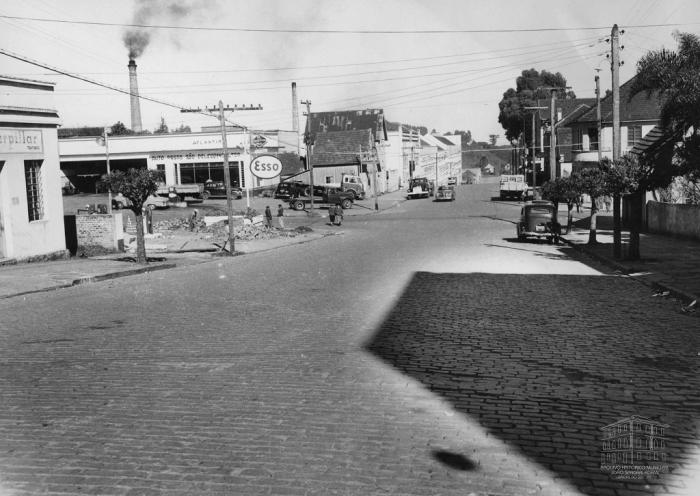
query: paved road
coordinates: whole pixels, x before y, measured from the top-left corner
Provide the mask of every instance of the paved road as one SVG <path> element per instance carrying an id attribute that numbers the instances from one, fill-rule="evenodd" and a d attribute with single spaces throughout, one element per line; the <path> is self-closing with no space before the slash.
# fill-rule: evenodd
<path id="1" fill-rule="evenodd" d="M 681 493 L 687 489 L 697 439 L 698 389 L 698 334 L 670 302 L 650 297 L 648 289 L 629 279 L 603 275 L 598 267 L 569 259 L 568 248 L 514 242 L 516 203 L 490 201 L 490 186 L 461 186 L 458 202 L 441 204 L 414 199 L 378 215 L 347 218 L 338 235 L 305 245 L 0 302 L 0 494 L 142 494 L 341 495 L 598 494 Z M 629 414 L 646 415 L 671 425 L 669 452 L 675 472 L 647 485 L 609 480 L 599 469 L 599 428 Z"/>

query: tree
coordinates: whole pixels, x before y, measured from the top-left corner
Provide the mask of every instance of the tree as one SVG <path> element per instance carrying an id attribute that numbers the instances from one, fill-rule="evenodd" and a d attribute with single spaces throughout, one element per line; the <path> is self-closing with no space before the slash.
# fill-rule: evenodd
<path id="1" fill-rule="evenodd" d="M 498 120 L 506 132 L 506 137 L 509 141 L 516 140 L 523 132 L 526 138 L 526 143 L 531 147 L 531 127 L 524 124 L 531 121 L 530 112 L 523 107 L 532 107 L 537 106 L 537 99 L 547 99 L 551 98 L 551 92 L 548 88 L 566 88 L 566 80 L 561 73 L 551 73 L 543 69 L 541 73 L 534 69 L 524 70 L 516 80 L 516 88 L 510 88 L 504 93 L 499 105 L 500 110 Z M 576 97 L 573 91 L 557 90 L 558 98 L 572 99 Z"/>
<path id="2" fill-rule="evenodd" d="M 573 208 L 580 198 L 582 186 L 580 176 L 575 173 L 568 177 L 559 177 L 552 181 L 548 181 L 542 185 L 542 197 L 555 203 L 555 211 L 558 211 L 559 202 L 567 204 L 567 221 L 566 234 L 570 233 L 573 220 Z"/>
<path id="3" fill-rule="evenodd" d="M 154 130 L 154 134 L 167 134 L 169 133 L 169 129 L 165 121 L 163 116 L 161 116 L 161 119 L 160 124 L 158 128 Z"/>
<path id="4" fill-rule="evenodd" d="M 121 193 L 129 202 L 128 208 L 134 212 L 136 219 L 136 226 L 137 248 L 136 254 L 137 262 L 141 264 L 147 263 L 145 247 L 143 217 L 143 206 L 147 198 L 158 190 L 159 183 L 163 181 L 163 177 L 162 172 L 153 170 L 131 168 L 126 173 L 118 170 L 102 176 L 103 183 L 114 193 Z"/>
<path id="5" fill-rule="evenodd" d="M 697 75 L 700 71 L 700 37 L 694 34 L 675 32 L 674 36 L 678 43 L 678 51 L 663 49 L 649 52 L 637 62 L 637 73 L 630 87 L 630 98 L 644 90 L 649 94 L 657 91 L 662 101 L 660 123 L 668 138 L 666 145 L 650 146 L 639 156 L 637 165 L 640 169 L 639 187 L 632 194 L 636 206 L 633 210 L 641 209 L 643 205 L 643 193 L 650 190 L 667 187 L 676 177 L 687 176 L 690 181 L 695 181 L 700 178 L 700 80 Z M 633 259 L 639 255 L 638 237 L 632 239 L 632 230 L 637 226 L 631 226 L 630 252 L 629 257 Z M 677 140 L 680 144 L 674 145 Z"/>
<path id="6" fill-rule="evenodd" d="M 190 126 L 187 126 L 183 124 L 182 124 L 177 128 L 175 129 L 171 132 L 178 133 L 190 133 L 192 132 Z"/>
<path id="7" fill-rule="evenodd" d="M 110 134 L 114 136 L 123 135 L 131 135 L 135 133 L 132 130 L 127 128 L 121 121 L 117 121 L 116 123 L 111 126 L 111 132 Z"/>

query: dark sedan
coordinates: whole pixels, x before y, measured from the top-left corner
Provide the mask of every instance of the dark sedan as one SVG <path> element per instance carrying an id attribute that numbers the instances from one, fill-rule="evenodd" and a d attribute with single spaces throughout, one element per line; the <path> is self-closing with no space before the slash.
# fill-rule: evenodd
<path id="1" fill-rule="evenodd" d="M 204 188 L 203 197 L 204 199 L 220 197 L 226 197 L 226 192 L 225 183 L 222 181 L 208 181 L 204 183 Z M 237 199 L 242 199 L 242 189 L 236 186 L 231 186 L 231 194 L 232 198 Z"/>

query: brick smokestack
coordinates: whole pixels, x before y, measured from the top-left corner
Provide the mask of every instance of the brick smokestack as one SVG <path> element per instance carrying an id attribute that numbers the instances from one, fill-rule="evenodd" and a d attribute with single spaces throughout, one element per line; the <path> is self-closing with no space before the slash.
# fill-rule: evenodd
<path id="1" fill-rule="evenodd" d="M 142 131 L 142 124 L 141 119 L 139 95 L 136 68 L 136 64 L 134 60 L 130 59 L 128 64 L 130 85 L 131 128 L 134 132 L 138 133 Z"/>

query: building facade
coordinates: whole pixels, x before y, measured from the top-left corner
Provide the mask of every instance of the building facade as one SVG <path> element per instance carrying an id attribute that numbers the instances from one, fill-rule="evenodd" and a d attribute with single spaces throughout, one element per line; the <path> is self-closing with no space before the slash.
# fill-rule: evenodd
<path id="1" fill-rule="evenodd" d="M 589 167 L 596 166 L 600 158 L 613 158 L 613 133 L 612 120 L 613 100 L 611 94 L 601 100 L 601 139 L 598 141 L 598 123 L 595 106 L 577 117 L 566 124 L 572 131 L 572 162 L 574 171 Z M 650 93 L 642 92 L 635 95 L 630 95 L 630 87 L 634 78 L 620 86 L 619 108 L 621 156 L 630 151 L 658 124 L 661 110 L 661 102 L 656 93 Z"/>
<path id="2" fill-rule="evenodd" d="M 65 240 L 57 132 L 59 117 L 57 111 L 53 109 L 53 83 L 6 77 L 0 77 L 0 181 L 0 259 L 18 259 L 65 254 Z"/>
<path id="3" fill-rule="evenodd" d="M 107 154 L 111 171 L 133 168 L 146 168 L 163 172 L 166 184 L 180 184 L 203 183 L 208 180 L 224 181 L 222 133 L 211 130 L 204 132 L 169 134 L 110 136 L 107 143 L 94 137 L 64 138 L 59 140 L 61 171 L 80 191 L 93 192 L 98 188 L 100 177 L 107 172 Z M 295 132 L 277 131 L 251 132 L 233 129 L 227 131 L 226 136 L 231 184 L 245 188 L 257 188 L 279 182 L 279 178 L 271 179 L 259 179 L 250 172 L 250 162 L 260 155 L 276 155 L 283 152 L 297 152 L 297 136 Z"/>

